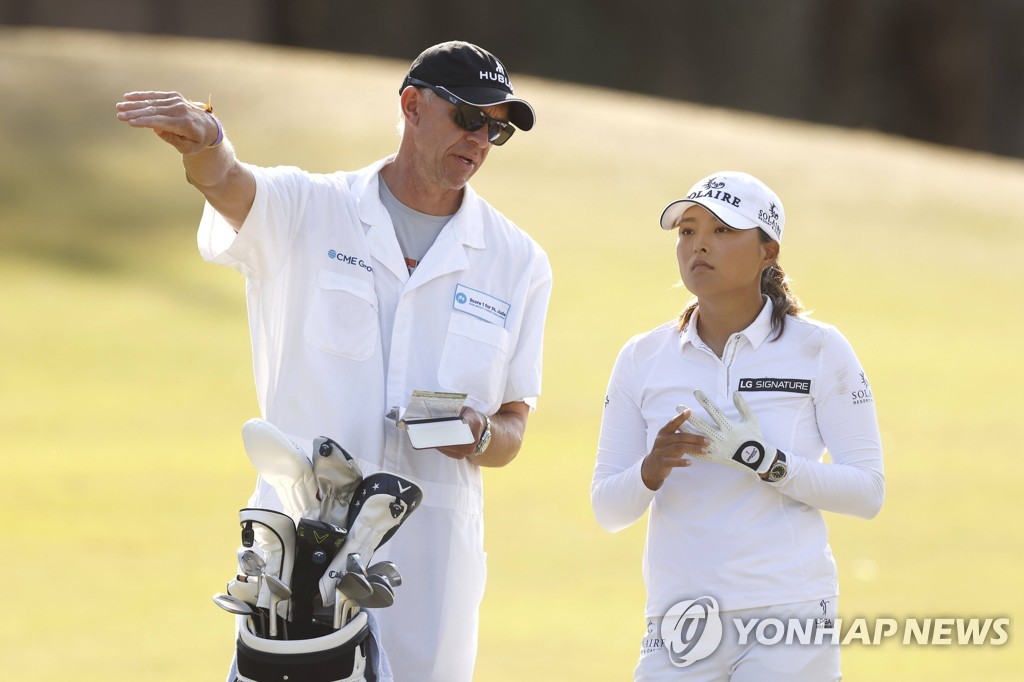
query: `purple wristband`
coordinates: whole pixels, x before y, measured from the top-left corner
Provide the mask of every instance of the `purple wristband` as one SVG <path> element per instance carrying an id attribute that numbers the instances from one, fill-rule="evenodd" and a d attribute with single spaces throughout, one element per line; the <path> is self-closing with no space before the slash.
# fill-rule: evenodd
<path id="1" fill-rule="evenodd" d="M 218 133 L 216 138 L 214 142 L 206 148 L 214 148 L 220 145 L 223 141 L 224 137 L 223 128 L 221 122 L 211 112 L 210 115 L 213 118 L 217 125 Z"/>

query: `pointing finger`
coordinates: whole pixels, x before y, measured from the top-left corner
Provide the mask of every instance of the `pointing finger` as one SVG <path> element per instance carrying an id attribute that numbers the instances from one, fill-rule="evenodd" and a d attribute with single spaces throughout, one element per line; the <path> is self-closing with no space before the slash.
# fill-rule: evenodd
<path id="1" fill-rule="evenodd" d="M 683 423 L 690 415 L 690 410 L 684 408 L 684 411 L 678 414 L 667 422 L 660 430 L 659 433 L 664 436 L 669 435 L 677 431 Z"/>

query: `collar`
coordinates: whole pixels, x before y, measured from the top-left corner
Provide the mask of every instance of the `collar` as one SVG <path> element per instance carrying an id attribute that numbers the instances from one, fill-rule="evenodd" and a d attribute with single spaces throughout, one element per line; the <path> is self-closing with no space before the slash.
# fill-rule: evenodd
<path id="1" fill-rule="evenodd" d="M 739 332 L 750 344 L 754 349 L 758 348 L 772 333 L 771 322 L 773 304 L 767 296 L 761 295 L 764 303 L 760 312 L 753 322 L 746 328 Z M 704 344 L 697 332 L 697 321 L 699 314 L 699 307 L 694 312 L 687 327 L 680 334 L 680 347 L 684 349 L 687 344 L 697 346 Z"/>
<path id="2" fill-rule="evenodd" d="M 380 160 L 358 172 L 358 177 L 352 185 L 352 190 L 356 200 L 358 213 L 362 222 L 368 226 L 368 234 L 383 225 L 390 225 L 391 221 L 379 197 L 379 172 L 384 165 L 393 159 L 394 154 Z M 465 187 L 461 205 L 446 227 L 453 232 L 457 241 L 471 248 L 482 249 L 487 248 L 484 235 L 483 202 L 468 183 Z"/>

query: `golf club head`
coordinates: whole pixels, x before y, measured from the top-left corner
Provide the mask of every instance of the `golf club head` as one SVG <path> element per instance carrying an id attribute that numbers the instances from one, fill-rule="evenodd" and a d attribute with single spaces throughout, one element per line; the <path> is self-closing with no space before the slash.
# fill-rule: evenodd
<path id="1" fill-rule="evenodd" d="M 393 586 L 386 577 L 374 574 L 369 577 L 372 590 L 371 594 L 365 598 L 356 600 L 361 607 L 368 608 L 384 608 L 392 605 L 395 599 Z"/>
<path id="2" fill-rule="evenodd" d="M 396 565 L 391 561 L 380 561 L 367 568 L 367 572 L 370 576 L 377 575 L 381 575 L 387 577 L 393 587 L 399 587 L 402 583 L 402 577 Z"/>
<path id="3" fill-rule="evenodd" d="M 352 553 L 347 555 L 345 562 L 346 570 L 347 573 L 357 573 L 367 578 L 367 571 L 363 564 L 361 557 L 358 553 Z"/>
<path id="4" fill-rule="evenodd" d="M 372 585 L 367 577 L 360 573 L 345 573 L 337 584 L 338 589 L 348 598 L 355 601 L 369 597 L 373 591 Z"/>
<path id="5" fill-rule="evenodd" d="M 267 575 L 265 578 L 268 588 L 274 596 L 282 600 L 286 600 L 290 598 L 292 594 L 292 590 L 284 582 L 272 575 Z"/>
<path id="6" fill-rule="evenodd" d="M 266 561 L 261 550 L 243 547 L 238 549 L 238 564 L 240 569 L 244 575 L 252 577 L 262 575 L 266 569 Z"/>
<path id="7" fill-rule="evenodd" d="M 227 612 L 237 615 L 251 616 L 257 614 L 252 605 L 237 597 L 227 594 L 215 594 L 212 599 L 216 605 Z"/>

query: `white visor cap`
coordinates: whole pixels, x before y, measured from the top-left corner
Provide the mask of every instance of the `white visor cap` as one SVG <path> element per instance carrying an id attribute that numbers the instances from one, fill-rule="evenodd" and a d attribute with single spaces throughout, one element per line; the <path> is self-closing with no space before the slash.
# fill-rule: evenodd
<path id="1" fill-rule="evenodd" d="M 677 221 L 690 205 L 701 205 L 731 228 L 744 230 L 759 228 L 776 242 L 781 242 L 785 221 L 785 213 L 781 200 L 768 186 L 750 174 L 736 171 L 720 171 L 698 181 L 687 193 L 686 198 L 672 202 L 663 211 L 660 221 L 662 229 L 673 230 Z"/>

